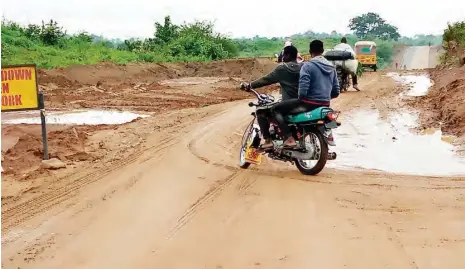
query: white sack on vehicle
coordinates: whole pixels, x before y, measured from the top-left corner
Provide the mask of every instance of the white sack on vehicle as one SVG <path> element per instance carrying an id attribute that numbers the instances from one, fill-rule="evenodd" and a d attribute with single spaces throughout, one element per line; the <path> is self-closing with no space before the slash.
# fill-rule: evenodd
<path id="1" fill-rule="evenodd" d="M 351 53 L 354 58 L 355 59 L 345 60 L 344 61 L 338 60 L 330 60 L 335 66 L 339 66 L 341 67 L 347 72 L 351 74 L 356 74 L 358 66 L 358 60 L 356 59 L 356 55 L 354 51 L 351 49 L 349 50 L 345 48 L 342 48 L 338 49 L 333 49 L 325 50 L 323 54 L 324 57 L 328 52 L 335 50 L 342 51 L 347 51 Z"/>

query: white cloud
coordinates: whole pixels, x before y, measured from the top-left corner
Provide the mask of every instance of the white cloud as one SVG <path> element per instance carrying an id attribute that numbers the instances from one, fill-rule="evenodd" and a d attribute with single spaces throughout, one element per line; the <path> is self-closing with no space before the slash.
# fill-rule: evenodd
<path id="1" fill-rule="evenodd" d="M 440 34 L 446 26 L 448 21 L 465 20 L 465 1 L 459 0 L 426 1 L 422 0 L 391 0 L 382 2 L 375 0 L 318 1 L 300 0 L 288 1 L 266 0 L 237 0 L 233 1 L 217 0 L 173 0 L 167 1 L 149 0 L 116 1 L 112 0 L 23 0 L 19 1 L 4 1 L 3 6 L 3 15 L 8 19 L 16 21 L 22 24 L 33 23 L 38 23 L 42 20 L 55 19 L 72 34 L 81 30 L 110 37 L 126 38 L 131 37 L 147 37 L 152 35 L 154 30 L 153 23 L 157 21 L 162 21 L 165 15 L 170 15 L 175 23 L 188 22 L 196 19 L 216 21 L 216 30 L 236 37 L 243 36 L 284 36 L 309 30 L 320 32 L 328 32 L 335 30 L 345 33 L 349 31 L 347 27 L 349 19 L 357 15 L 371 11 L 379 13 L 386 20 L 399 28 L 402 35 L 411 36 L 418 33 L 429 33 Z"/>

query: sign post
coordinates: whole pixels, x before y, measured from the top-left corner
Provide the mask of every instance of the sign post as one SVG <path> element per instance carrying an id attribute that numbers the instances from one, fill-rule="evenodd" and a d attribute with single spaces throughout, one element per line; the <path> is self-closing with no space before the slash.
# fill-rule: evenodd
<path id="1" fill-rule="evenodd" d="M 1 69 L 1 112 L 8 112 L 34 110 L 40 110 L 41 123 L 42 127 L 43 151 L 45 160 L 48 160 L 48 150 L 46 126 L 44 101 L 44 97 L 43 93 L 39 93 L 39 90 L 37 76 L 37 69 L 35 64 L 28 64 L 24 65 L 4 66 Z"/>

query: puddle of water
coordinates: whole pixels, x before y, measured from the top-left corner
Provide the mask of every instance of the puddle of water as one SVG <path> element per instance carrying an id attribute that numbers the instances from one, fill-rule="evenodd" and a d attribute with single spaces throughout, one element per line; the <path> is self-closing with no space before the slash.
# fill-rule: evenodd
<path id="1" fill-rule="evenodd" d="M 410 85 L 410 90 L 402 94 L 409 96 L 422 96 L 426 95 L 429 89 L 432 85 L 432 81 L 430 80 L 429 76 L 425 74 L 419 75 L 400 75 L 397 73 L 391 72 L 386 75 L 388 76 L 394 79 L 394 80 L 403 84 Z"/>
<path id="2" fill-rule="evenodd" d="M 404 112 L 390 116 L 386 121 L 381 120 L 379 113 L 375 110 L 365 110 L 356 112 L 348 116 L 339 129 L 334 130 L 334 134 L 337 145 L 334 149 L 338 154 L 338 158 L 328 163 L 328 167 L 351 169 L 355 168 L 372 169 L 395 173 L 422 175 L 465 175 L 465 159 L 457 156 L 452 145 L 442 140 L 442 134 L 440 130 L 430 134 L 415 134 L 409 130 L 417 125 L 417 114 Z"/>
<path id="3" fill-rule="evenodd" d="M 89 110 L 85 111 L 57 112 L 46 112 L 46 122 L 49 124 L 72 125 L 95 125 L 106 124 L 113 125 L 127 123 L 139 118 L 149 117 L 149 115 L 143 115 L 125 111 L 94 110 Z M 15 115 L 11 114 L 11 119 L 2 119 L 2 124 L 41 124 L 39 112 L 35 110 L 34 114 L 30 113 L 23 113 Z"/>

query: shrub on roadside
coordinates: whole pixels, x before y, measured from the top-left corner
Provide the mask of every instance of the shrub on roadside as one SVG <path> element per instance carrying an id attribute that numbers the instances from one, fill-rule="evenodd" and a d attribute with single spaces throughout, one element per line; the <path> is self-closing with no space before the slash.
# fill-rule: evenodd
<path id="1" fill-rule="evenodd" d="M 74 64 L 93 64 L 105 61 L 111 61 L 121 65 L 130 62 L 172 62 L 177 61 L 186 62 L 216 60 L 235 57 L 238 53 L 236 43 L 228 37 L 213 32 L 214 25 L 209 22 L 197 22 L 189 24 L 177 25 L 172 24 L 170 18 L 166 17 L 163 25 L 159 23 L 155 24 L 156 30 L 153 38 L 142 40 L 131 39 L 117 45 L 104 40 L 95 42 L 93 36 L 85 32 L 72 35 L 67 35 L 56 21 L 51 20 L 47 23 L 42 22 L 42 25 L 29 25 L 24 27 L 14 22 L 3 20 L 1 27 L 2 40 L 1 44 L 2 52 L 2 65 L 34 63 L 43 68 L 52 68 L 68 66 Z"/>
<path id="2" fill-rule="evenodd" d="M 462 66 L 465 61 L 465 21 L 460 21 L 452 24 L 448 24 L 448 27 L 444 30 L 443 39 L 443 47 L 445 50 L 445 54 L 441 55 L 440 59 L 443 64 L 449 64 L 458 61 Z"/>

